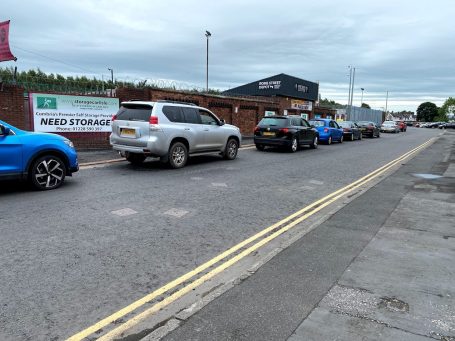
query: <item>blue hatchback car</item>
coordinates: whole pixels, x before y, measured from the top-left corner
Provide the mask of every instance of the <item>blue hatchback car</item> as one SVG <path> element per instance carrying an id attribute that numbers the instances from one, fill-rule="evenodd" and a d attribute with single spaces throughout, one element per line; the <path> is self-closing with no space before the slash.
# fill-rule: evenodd
<path id="1" fill-rule="evenodd" d="M 71 141 L 59 135 L 46 133 L 27 132 L 14 127 L 0 120 L 0 180 L 19 179 L 27 179 L 37 190 L 48 190 L 58 188 L 64 182 L 65 176 L 70 176 L 79 169 L 76 151 Z"/>
<path id="2" fill-rule="evenodd" d="M 313 119 L 308 122 L 312 125 L 318 130 L 319 134 L 319 139 L 321 142 L 325 142 L 329 144 L 336 141 L 342 144 L 343 140 L 343 129 L 339 126 L 337 122 L 331 119 Z"/>

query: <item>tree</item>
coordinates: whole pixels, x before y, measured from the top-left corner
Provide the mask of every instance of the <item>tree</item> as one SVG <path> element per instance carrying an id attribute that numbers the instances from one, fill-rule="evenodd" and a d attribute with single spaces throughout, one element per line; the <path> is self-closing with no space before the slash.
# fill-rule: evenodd
<path id="1" fill-rule="evenodd" d="M 442 121 L 446 122 L 450 119 L 454 119 L 455 117 L 455 98 L 449 97 L 444 103 L 441 108 L 439 108 L 438 112 L 437 121 Z"/>
<path id="2" fill-rule="evenodd" d="M 366 108 L 371 109 L 371 107 L 366 103 L 362 103 L 361 106 L 362 108 Z"/>
<path id="3" fill-rule="evenodd" d="M 417 109 L 417 121 L 431 122 L 437 117 L 438 113 L 438 108 L 434 103 L 430 102 L 425 102 L 421 104 L 420 104 L 418 108 Z"/>

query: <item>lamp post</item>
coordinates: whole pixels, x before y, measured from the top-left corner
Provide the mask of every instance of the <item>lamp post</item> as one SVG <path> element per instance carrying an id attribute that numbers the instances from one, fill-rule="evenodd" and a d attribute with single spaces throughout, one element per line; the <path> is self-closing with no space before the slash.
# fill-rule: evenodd
<path id="1" fill-rule="evenodd" d="M 388 100 L 388 90 L 386 93 L 386 104 L 385 108 L 386 120 L 387 118 L 387 114 Z"/>
<path id="2" fill-rule="evenodd" d="M 111 97 L 113 97 L 113 88 L 112 90 L 114 83 L 113 69 L 112 68 L 108 68 L 108 69 L 111 73 L 111 82 L 112 84 L 110 94 L 111 92 Z"/>
<path id="3" fill-rule="evenodd" d="M 206 57 L 206 91 L 208 94 L 208 70 L 209 52 L 209 37 L 211 37 L 211 33 L 210 32 L 206 30 L 206 31 L 205 35 L 207 40 Z"/>
<path id="4" fill-rule="evenodd" d="M 349 85 L 348 100 L 347 108 L 346 113 L 350 115 L 350 104 L 351 92 L 352 76 L 352 67 L 350 66 L 348 66 L 350 72 L 349 77 L 350 77 L 349 81 Z M 348 116 L 348 119 L 350 119 L 350 116 Z"/>
<path id="5" fill-rule="evenodd" d="M 361 95 L 361 106 L 360 104 L 361 108 L 363 103 L 363 98 L 364 88 L 361 88 L 361 92 L 362 90 Z"/>

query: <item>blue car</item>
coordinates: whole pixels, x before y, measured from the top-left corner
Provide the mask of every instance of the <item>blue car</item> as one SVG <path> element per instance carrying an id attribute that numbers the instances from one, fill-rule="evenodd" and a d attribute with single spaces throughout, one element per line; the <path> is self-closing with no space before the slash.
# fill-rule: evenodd
<path id="1" fill-rule="evenodd" d="M 308 122 L 312 125 L 318 130 L 319 134 L 319 140 L 328 144 L 332 144 L 332 142 L 336 142 L 343 143 L 343 129 L 339 126 L 337 122 L 331 119 L 313 119 Z"/>
<path id="2" fill-rule="evenodd" d="M 70 176 L 79 169 L 76 151 L 71 141 L 59 135 L 46 133 L 27 132 L 14 127 L 0 120 L 0 180 L 23 179 L 30 181 L 33 186 L 39 190 L 48 190 L 57 188 L 61 186 L 66 176 Z"/>

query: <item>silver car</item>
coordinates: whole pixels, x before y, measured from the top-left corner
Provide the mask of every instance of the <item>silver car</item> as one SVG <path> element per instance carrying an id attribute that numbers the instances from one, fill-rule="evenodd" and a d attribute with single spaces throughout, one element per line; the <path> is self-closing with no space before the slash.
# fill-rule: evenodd
<path id="1" fill-rule="evenodd" d="M 238 127 L 227 124 L 207 109 L 192 104 L 169 101 L 159 101 L 153 102 L 141 101 L 122 102 L 119 111 L 112 119 L 112 132 L 110 136 L 110 142 L 114 150 L 116 150 L 130 162 L 134 164 L 140 164 L 148 157 L 159 157 L 162 162 L 168 162 L 172 168 L 180 168 L 185 166 L 189 156 L 218 153 L 228 160 L 235 160 L 241 141 L 241 135 Z"/>

